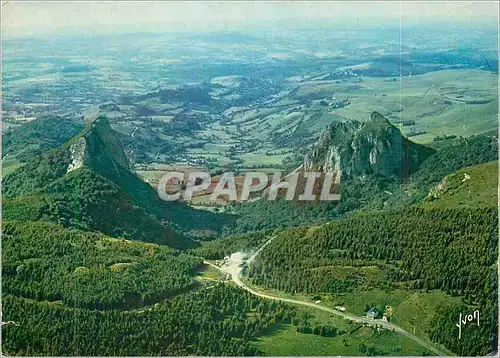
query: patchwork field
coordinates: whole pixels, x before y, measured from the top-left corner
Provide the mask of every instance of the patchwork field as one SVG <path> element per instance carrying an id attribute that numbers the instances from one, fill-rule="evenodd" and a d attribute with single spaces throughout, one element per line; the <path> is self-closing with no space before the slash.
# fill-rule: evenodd
<path id="1" fill-rule="evenodd" d="M 212 123 L 194 136 L 203 141 L 197 148 L 188 150 L 190 157 L 202 158 L 223 166 L 240 165 L 247 167 L 281 165 L 286 157 L 298 149 L 313 143 L 330 122 L 351 119 L 365 121 L 374 110 L 387 117 L 415 142 L 424 143 L 432 142 L 436 137 L 475 135 L 497 129 L 498 100 L 497 95 L 497 76 L 490 71 L 464 69 L 460 70 L 445 70 L 401 77 L 352 77 L 340 80 L 302 80 L 293 90 L 279 94 L 275 99 L 266 101 L 258 107 L 236 107 L 225 111 L 223 121 Z"/>

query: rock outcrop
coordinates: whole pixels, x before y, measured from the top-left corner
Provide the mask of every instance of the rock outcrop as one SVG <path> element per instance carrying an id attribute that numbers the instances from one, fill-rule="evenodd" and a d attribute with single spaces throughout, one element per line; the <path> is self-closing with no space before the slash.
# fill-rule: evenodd
<path id="1" fill-rule="evenodd" d="M 377 112 L 373 112 L 368 120 L 364 123 L 352 120 L 341 122 L 332 122 L 304 159 L 304 167 L 306 171 L 340 171 L 343 178 L 349 178 L 375 174 L 401 182 L 411 173 L 418 169 L 421 162 L 434 152 L 432 149 L 415 143 L 402 135 L 399 129 L 390 123 L 388 119 Z"/>

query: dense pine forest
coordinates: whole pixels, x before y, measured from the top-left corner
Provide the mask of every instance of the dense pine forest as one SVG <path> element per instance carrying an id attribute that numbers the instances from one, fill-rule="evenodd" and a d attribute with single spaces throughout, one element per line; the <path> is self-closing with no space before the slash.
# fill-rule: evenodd
<path id="1" fill-rule="evenodd" d="M 279 323 L 291 323 L 295 314 L 293 309 L 273 301 L 262 300 L 241 290 L 219 284 L 207 288 L 195 280 L 194 276 L 202 264 L 200 258 L 164 246 L 112 238 L 101 234 L 65 228 L 56 224 L 41 222 L 5 222 L 3 226 L 3 264 L 2 281 L 4 322 L 12 322 L 3 328 L 3 350 L 5 354 L 17 355 L 254 355 L 258 351 L 250 343 L 257 335 Z M 296 321 L 302 325 L 307 323 Z"/>
<path id="2" fill-rule="evenodd" d="M 137 308 L 191 289 L 196 285 L 193 274 L 201 265 L 201 259 L 177 251 L 162 245 L 149 244 L 112 238 L 99 234 L 64 228 L 55 224 L 40 222 L 3 222 L 3 292 L 31 299 L 54 302 L 59 301 L 66 306 L 101 310 Z"/>
<path id="3" fill-rule="evenodd" d="M 315 228 L 291 229 L 280 232 L 277 237 L 258 257 L 249 274 L 255 282 L 289 292 L 300 291 L 308 292 L 329 291 L 355 289 L 362 285 L 368 288 L 385 283 L 397 286 L 410 284 L 416 288 L 441 289 L 467 294 L 481 301 L 488 299 L 497 282 L 490 282 L 490 271 L 495 262 L 493 258 L 497 249 L 497 209 L 463 209 L 431 210 L 415 208 L 405 211 L 362 213 Z M 380 280 L 363 280 L 363 271 L 350 269 L 377 266 L 381 270 Z M 348 268 L 352 273 L 344 279 L 337 269 Z"/>
<path id="4" fill-rule="evenodd" d="M 13 296 L 4 291 L 3 308 L 5 313 L 4 320 L 17 322 L 20 326 L 12 325 L 3 328 L 3 353 L 10 355 L 40 355 L 65 356 L 80 355 L 103 356 L 142 356 L 157 355 L 166 356 L 177 355 L 232 356 L 255 355 L 258 351 L 250 343 L 262 331 L 282 321 L 290 323 L 294 312 L 276 302 L 259 299 L 239 289 L 218 285 L 212 288 L 189 294 L 179 295 L 158 305 L 140 310 L 93 310 L 65 306 L 55 302 L 37 301 Z"/>

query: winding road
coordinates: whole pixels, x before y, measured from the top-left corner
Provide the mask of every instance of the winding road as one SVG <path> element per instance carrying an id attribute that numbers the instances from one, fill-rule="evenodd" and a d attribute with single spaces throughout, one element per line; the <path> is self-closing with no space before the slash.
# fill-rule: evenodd
<path id="1" fill-rule="evenodd" d="M 392 323 L 360 316 L 350 313 L 344 312 L 309 302 L 295 299 L 286 298 L 275 296 L 265 293 L 259 292 L 249 287 L 246 283 L 241 280 L 241 273 L 244 266 L 252 262 L 257 256 L 275 237 L 272 237 L 251 256 L 245 260 L 242 255 L 232 255 L 229 264 L 220 267 L 204 259 L 204 263 L 213 267 L 225 273 L 230 274 L 233 282 L 238 286 L 244 289 L 252 294 L 262 298 L 270 299 L 309 307 L 327 312 L 358 323 L 373 324 L 391 330 L 407 337 L 439 356 L 446 356 L 447 354 L 441 351 L 430 344 L 398 326 Z"/>

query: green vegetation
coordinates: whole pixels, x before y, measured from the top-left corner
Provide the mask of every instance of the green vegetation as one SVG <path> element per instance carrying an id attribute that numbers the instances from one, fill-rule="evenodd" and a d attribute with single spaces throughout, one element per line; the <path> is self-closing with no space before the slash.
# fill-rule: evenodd
<path id="1" fill-rule="evenodd" d="M 479 355 L 489 351 L 497 338 L 491 335 L 488 326 L 495 332 L 497 324 L 495 303 L 497 280 L 494 264 L 497 250 L 497 231 L 496 188 L 498 164 L 487 160 L 497 158 L 495 138 L 485 135 L 436 144 L 436 153 L 428 158 L 406 184 L 415 200 L 442 182 L 440 186 L 432 190 L 425 201 L 411 208 L 409 199 L 400 210 L 372 211 L 369 207 L 383 207 L 383 200 L 378 205 L 372 194 L 395 189 L 395 184 L 373 177 L 373 185 L 362 187 L 360 178 L 349 182 L 341 188 L 351 190 L 349 198 L 363 198 L 366 210 L 356 214 L 340 217 L 332 222 L 315 227 L 268 231 L 268 236 L 277 235 L 276 239 L 265 248 L 247 272 L 252 284 L 275 295 L 304 300 L 321 300 L 320 305 L 346 307 L 348 311 L 362 315 L 370 308 L 376 306 L 383 311 L 386 305 L 392 306 L 392 322 L 425 339 L 442 344 L 454 353 Z M 322 337 L 314 337 L 295 332 L 291 327 L 276 331 L 273 336 L 260 339 L 260 347 L 271 355 L 302 354 L 300 349 L 310 342 L 327 355 L 327 341 Z M 253 229 L 261 229 L 287 223 L 279 220 L 279 216 L 267 215 L 262 221 L 263 213 L 273 212 L 265 207 L 287 206 L 296 221 L 288 225 L 293 226 L 320 221 L 306 215 L 297 215 L 298 204 L 279 200 L 275 202 L 258 201 L 240 206 L 237 210 L 247 209 L 249 213 L 242 217 L 240 227 L 251 222 L 259 223 Z M 197 250 L 213 259 L 220 258 L 232 251 L 250 251 L 259 245 L 258 236 L 248 234 L 216 240 Z M 464 315 L 479 308 L 484 326 L 479 330 L 469 327 L 458 344 L 456 326 L 450 322 L 457 321 L 460 311 Z M 338 216 L 339 207 L 332 207 L 327 213 Z M 486 162 L 460 169 L 465 163 L 472 164 Z M 320 206 L 307 207 L 311 211 Z M 394 200 L 393 205 L 402 206 Z"/>
<path id="2" fill-rule="evenodd" d="M 454 352 L 460 355 L 475 355 L 484 356 L 497 349 L 497 339 L 498 325 L 497 321 L 498 313 L 498 305 L 494 302 L 490 302 L 486 308 L 480 306 L 479 313 L 481 321 L 479 327 L 470 323 L 467 325 L 462 324 L 462 338 L 457 340 L 457 324 L 461 314 L 464 318 L 467 314 L 472 314 L 478 307 L 462 304 L 444 304 L 438 307 L 432 322 L 429 326 L 429 336 L 434 340 L 445 345 Z"/>
<path id="3" fill-rule="evenodd" d="M 313 96 L 317 99 L 330 99 L 332 95 L 339 99 L 349 99 L 350 104 L 334 110 L 335 115 L 341 118 L 352 118 L 360 120 L 368 118 L 371 112 L 375 110 L 389 117 L 392 123 L 404 120 L 415 120 L 415 125 L 403 127 L 403 133 L 407 134 L 413 131 L 422 130 L 426 133 L 411 138 L 418 143 L 430 143 L 435 136 L 454 135 L 461 136 L 476 135 L 497 129 L 498 103 L 496 93 L 498 85 L 496 76 L 489 71 L 473 70 L 452 70 L 438 71 L 417 75 L 413 67 L 413 75 L 392 80 L 388 77 L 377 77 L 365 75 L 362 80 L 351 78 L 347 80 L 327 80 L 309 81 L 299 87 L 296 97 L 304 100 Z M 324 127 L 333 118 L 325 118 L 322 122 Z M 474 100 L 483 100 L 481 104 L 474 104 Z M 467 87 L 463 87 L 462 83 L 467 83 Z"/>
<path id="4" fill-rule="evenodd" d="M 3 242 L 2 289 L 4 293 L 41 301 L 60 302 L 63 306 L 102 310 L 135 308 L 153 303 L 191 289 L 195 286 L 195 282 L 191 276 L 201 264 L 202 259 L 177 252 L 164 246 L 111 238 L 100 234 L 85 232 L 73 229 L 67 229 L 55 224 L 40 222 L 3 222 Z"/>
<path id="5" fill-rule="evenodd" d="M 435 145 L 436 153 L 423 162 L 419 170 L 409 178 L 408 188 L 415 203 L 425 198 L 433 187 L 441 182 L 446 175 L 451 174 L 460 169 L 466 167 L 498 160 L 498 141 L 495 135 L 486 135 L 475 136 L 453 140 Z M 492 168 L 484 168 L 489 171 Z"/>
<path id="6" fill-rule="evenodd" d="M 196 211 L 181 203 L 167 203 L 159 199 L 157 195 L 151 187 L 128 169 L 128 162 L 118 141 L 107 120 L 102 117 L 87 125 L 84 131 L 60 147 L 33 158 L 27 163 L 14 172 L 7 175 L 4 181 L 4 194 L 7 199 L 4 203 L 5 218 L 12 220 L 49 220 L 68 226 L 73 226 L 87 230 L 96 230 L 112 236 L 121 236 L 132 239 L 165 244 L 178 248 L 183 248 L 197 246 L 193 240 L 180 232 L 197 235 L 201 232 L 208 232 L 209 237 L 222 230 L 221 226 L 232 224 L 227 215 L 218 215 L 204 211 Z M 67 170 L 76 161 L 81 161 L 82 166 L 73 170 Z M 24 211 L 27 206 L 30 210 Z"/>
<path id="7" fill-rule="evenodd" d="M 492 208 L 476 208 L 430 209 L 414 208 L 401 212 L 370 212 L 354 215 L 319 227 L 308 229 L 290 229 L 282 231 L 257 258 L 249 272 L 249 276 L 254 284 L 277 289 L 285 292 L 328 293 L 356 292 L 373 289 L 395 290 L 399 288 L 429 290 L 440 289 L 454 296 L 461 296 L 470 307 L 478 307 L 484 314 L 485 325 L 497 326 L 493 308 L 496 301 L 495 289 L 497 282 L 494 266 L 497 249 L 497 211 Z M 473 350 L 468 350 L 469 354 L 480 354 L 491 346 L 492 337 L 482 335 L 482 343 Z M 470 336 L 461 340 L 459 351 L 470 349 L 474 338 Z M 450 337 L 437 339 L 450 349 L 458 349 Z"/>
<path id="8" fill-rule="evenodd" d="M 452 292 L 459 291 L 478 299 L 489 300 L 491 254 L 496 252 L 496 209 L 461 209 L 431 210 L 414 208 L 403 212 L 380 212 L 359 214 L 312 229 L 290 229 L 280 232 L 275 240 L 259 255 L 250 272 L 250 276 L 256 284 L 279 288 L 284 291 L 324 292 L 339 292 L 363 288 L 399 287 L 435 289 L 439 288 Z M 373 276 L 362 269 L 369 266 L 377 266 L 384 274 Z M 469 251 L 468 247 L 474 247 L 475 256 Z M 447 269 L 458 265 L 461 269 Z"/>
<path id="9" fill-rule="evenodd" d="M 293 31 L 289 37 L 276 32 L 180 34 L 135 33 L 93 37 L 64 41 L 57 37 L 16 39 L 5 40 L 3 126 L 2 269 L 2 353 L 9 355 L 98 356 L 204 355 L 217 356 L 275 355 L 429 355 L 434 348 L 447 354 L 474 355 L 495 354 L 497 349 L 498 225 L 497 195 L 498 153 L 498 72 L 497 29 L 481 28 L 412 27 L 409 45 L 401 51 L 393 30 L 356 29 L 347 33 L 324 28 Z M 164 171 L 203 168 L 213 173 L 280 170 L 289 172 L 301 166 L 307 171 L 342 170 L 340 203 L 301 202 L 257 200 L 250 203 L 207 203 L 201 196 L 189 204 L 159 200 L 155 186 Z M 265 299 L 234 286 L 219 260 L 235 252 L 251 253 L 273 238 L 254 260 L 242 268 L 242 281 L 257 291 L 293 302 Z M 363 316 L 373 309 L 376 319 L 385 319 L 422 339 L 427 349 L 399 332 L 342 318 L 339 312 Z M 457 319 L 478 309 L 481 325 L 465 324 L 459 341 Z M 56 117 L 60 112 L 75 119 Z M 134 49 L 120 45 L 133 42 Z"/>
<path id="10" fill-rule="evenodd" d="M 238 217 L 235 231 L 239 233 L 250 231 L 256 231 L 273 228 L 295 227 L 320 224 L 346 215 L 358 210 L 385 209 L 404 209 L 427 198 L 448 174 L 452 174 L 461 168 L 498 160 L 498 144 L 494 136 L 488 135 L 481 135 L 467 138 L 462 138 L 434 145 L 435 153 L 426 158 L 420 165 L 419 169 L 407 177 L 402 184 L 395 182 L 389 178 L 374 174 L 349 178 L 341 180 L 341 200 L 339 204 L 329 203 L 303 203 L 281 200 L 272 201 L 262 200 L 233 206 L 232 210 Z M 462 187 L 460 196 L 465 198 L 471 188 L 472 201 L 467 201 L 468 205 L 489 205 L 496 201 L 496 184 L 492 181 L 497 174 L 493 175 L 495 164 L 489 164 L 484 167 L 479 168 L 475 171 L 474 178 Z M 456 174 L 457 178 L 464 175 L 468 170 Z M 438 208 L 438 204 L 430 204 Z"/>
<path id="11" fill-rule="evenodd" d="M 6 176 L 8 174 L 14 171 L 23 165 L 24 163 L 14 157 L 11 157 L 7 155 L 3 157 L 2 162 L 2 178 Z"/>
<path id="12" fill-rule="evenodd" d="M 67 168 L 70 162 L 70 155 L 68 151 L 59 149 L 55 149 L 33 158 L 24 165 L 6 176 L 3 181 L 3 194 L 6 198 L 22 195 L 43 187 L 66 174 Z"/>
<path id="13" fill-rule="evenodd" d="M 430 291 L 424 290 L 417 290 L 408 292 L 404 299 L 400 302 L 391 306 L 393 310 L 391 321 L 399 325 L 408 331 L 420 336 L 424 338 L 427 337 L 430 330 L 435 328 L 433 320 L 439 316 L 439 309 L 445 305 L 462 305 L 463 298 L 455 295 L 451 295 L 439 290 Z M 455 334 L 457 333 L 455 329 Z"/>
<path id="14" fill-rule="evenodd" d="M 14 157 L 21 162 L 25 162 L 47 150 L 58 147 L 75 135 L 83 128 L 83 124 L 75 121 L 58 117 L 46 116 L 22 125 L 4 133 L 2 139 L 2 156 L 7 156 Z M 3 169 L 9 166 L 3 162 Z"/>
<path id="15" fill-rule="evenodd" d="M 234 231 L 240 233 L 264 230 L 274 228 L 282 228 L 318 224 L 323 223 L 336 217 L 338 209 L 336 204 L 330 203 L 303 203 L 292 201 L 288 201 L 281 199 L 271 201 L 263 199 L 251 203 L 237 204 L 232 207 L 233 211 L 238 217 Z"/>
<path id="16" fill-rule="evenodd" d="M 260 338 L 257 346 L 265 355 L 274 356 L 330 356 L 334 355 L 343 356 L 380 356 L 389 355 L 393 356 L 418 355 L 431 355 L 408 338 L 389 331 L 383 331 L 379 333 L 373 328 L 365 327 L 355 330 L 352 334 L 337 336 L 332 338 L 319 335 L 303 333 L 297 332 L 297 328 L 290 326 L 286 326 L 279 330 L 271 336 L 265 336 Z"/>
<path id="17" fill-rule="evenodd" d="M 192 240 L 176 232 L 153 215 L 137 205 L 131 196 L 126 193 L 118 186 L 92 171 L 84 167 L 72 172 L 53 182 L 42 189 L 29 194 L 6 199 L 4 203 L 4 218 L 10 220 L 43 220 L 56 222 L 65 226 L 101 232 L 111 236 L 120 236 L 131 239 L 164 244 L 177 248 L 188 247 L 195 245 Z M 19 169 L 23 170 L 26 166 Z"/>
<path id="18" fill-rule="evenodd" d="M 446 176 L 441 183 L 435 190 L 431 192 L 423 205 L 428 208 L 432 207 L 436 208 L 455 207 L 465 207 L 484 206 L 493 207 L 497 204 L 498 172 L 498 161 L 463 168 L 452 174 Z"/>
<path id="19" fill-rule="evenodd" d="M 96 356 L 136 356 L 156 355 L 167 356 L 178 355 L 231 356 L 254 355 L 259 351 L 251 343 L 258 335 L 281 321 L 290 322 L 294 311 L 276 302 L 262 300 L 242 290 L 222 285 L 218 285 L 212 288 L 177 296 L 158 305 L 139 310 L 127 311 L 112 310 L 108 311 L 90 310 L 37 301 L 13 296 L 4 292 L 3 301 L 4 321 L 13 321 L 18 324 L 2 327 L 2 350 L 7 355 Z"/>

